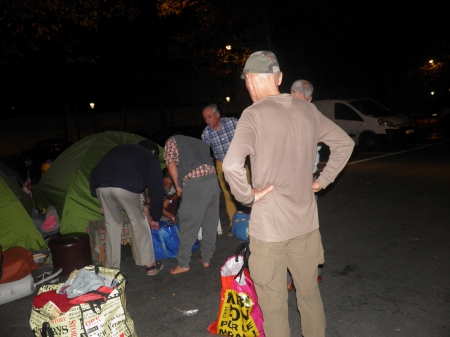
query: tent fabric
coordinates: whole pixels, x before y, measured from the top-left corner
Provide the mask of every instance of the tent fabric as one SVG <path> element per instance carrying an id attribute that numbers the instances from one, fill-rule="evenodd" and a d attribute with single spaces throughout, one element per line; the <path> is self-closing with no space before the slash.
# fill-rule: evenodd
<path id="1" fill-rule="evenodd" d="M 30 215 L 33 207 L 33 199 L 26 193 L 22 189 L 22 187 L 11 181 L 5 173 L 0 170 L 0 244 L 4 250 L 14 247 L 19 246 L 32 251 L 43 249 L 47 247 L 46 243 L 36 227 Z"/>
<path id="2" fill-rule="evenodd" d="M 135 144 L 144 139 L 143 137 L 130 133 L 113 131 L 107 131 L 102 133 L 93 135 L 85 138 L 77 142 L 64 151 L 53 163 L 38 184 L 35 198 L 37 207 L 42 210 L 50 205 L 54 205 L 61 219 L 61 232 L 64 234 L 74 232 L 84 232 L 90 221 L 103 219 L 98 200 L 91 196 L 89 186 L 90 173 L 99 161 L 115 146 L 121 144 Z"/>

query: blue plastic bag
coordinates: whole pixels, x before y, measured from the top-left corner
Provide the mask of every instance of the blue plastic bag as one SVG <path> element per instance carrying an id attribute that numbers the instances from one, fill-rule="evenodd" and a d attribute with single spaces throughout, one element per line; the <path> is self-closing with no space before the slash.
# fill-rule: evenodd
<path id="1" fill-rule="evenodd" d="M 243 240 L 247 242 L 249 241 L 248 235 L 248 231 L 250 218 L 250 214 L 245 213 L 240 211 L 238 211 L 233 215 L 232 224 L 232 234 L 236 235 L 237 239 Z"/>
<path id="2" fill-rule="evenodd" d="M 159 221 L 160 227 L 158 230 L 151 230 L 155 257 L 156 260 L 171 258 L 175 258 L 178 253 L 178 248 L 180 243 L 179 239 L 179 235 L 180 229 L 178 225 L 170 221 Z M 191 251 L 193 251 L 199 248 L 199 242 L 197 239 Z"/>

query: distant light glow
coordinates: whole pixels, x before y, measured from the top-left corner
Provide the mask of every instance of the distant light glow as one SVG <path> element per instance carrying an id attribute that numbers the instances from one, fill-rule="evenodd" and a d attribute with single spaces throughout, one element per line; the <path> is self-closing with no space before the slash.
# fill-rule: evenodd
<path id="1" fill-rule="evenodd" d="M 229 103 L 231 99 L 231 98 L 232 97 L 228 96 L 224 98 L 227 99 L 225 100 Z"/>
<path id="2" fill-rule="evenodd" d="M 226 47 L 224 47 L 228 50 L 231 50 L 232 48 L 232 46 L 230 45 L 226 45 Z"/>
<path id="3" fill-rule="evenodd" d="M 434 63 L 434 60 L 429 60 L 429 63 L 432 64 Z"/>
<path id="4" fill-rule="evenodd" d="M 434 95 L 436 93 L 433 91 L 432 90 L 431 95 Z"/>
<path id="5" fill-rule="evenodd" d="M 95 103 L 91 103 L 89 104 L 92 110 L 93 109 L 95 108 Z"/>

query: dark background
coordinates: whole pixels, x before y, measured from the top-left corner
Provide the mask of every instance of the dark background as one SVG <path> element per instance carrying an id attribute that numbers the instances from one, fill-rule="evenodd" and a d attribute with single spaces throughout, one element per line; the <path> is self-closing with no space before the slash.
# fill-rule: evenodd
<path id="1" fill-rule="evenodd" d="M 109 0 L 108 5 L 122 6 L 113 17 L 98 15 L 94 24 L 80 24 L 80 20 L 92 14 L 94 1 L 86 0 L 80 2 L 62 1 L 68 8 L 77 8 L 77 17 L 66 17 L 40 5 L 44 0 L 37 0 L 27 4 L 23 1 L 2 1 L 2 40 L 0 117 L 52 114 L 77 114 L 89 112 L 88 102 L 95 101 L 98 112 L 157 108 L 160 114 L 165 114 L 168 106 L 207 101 L 223 103 L 225 93 L 231 93 L 233 100 L 238 100 L 244 108 L 251 103 L 239 75 L 249 54 L 257 50 L 274 50 L 285 76 L 280 91 L 288 92 L 293 81 L 300 78 L 309 79 L 315 86 L 314 99 L 370 97 L 396 111 L 412 116 L 430 114 L 450 104 L 449 58 L 450 27 L 444 1 L 436 0 L 425 2 L 354 0 L 329 1 L 321 0 L 311 2 L 282 0 L 276 2 L 260 1 L 222 1 L 204 0 L 182 9 L 180 13 L 161 16 L 163 10 L 158 11 L 157 4 L 172 4 L 179 1 L 132 1 L 125 4 Z M 36 37 L 33 29 L 50 27 L 56 23 L 62 25 L 58 30 Z M 41 15 L 23 15 L 41 9 Z M 231 52 L 225 49 L 226 44 L 232 46 Z M 434 59 L 434 67 L 427 62 Z"/>

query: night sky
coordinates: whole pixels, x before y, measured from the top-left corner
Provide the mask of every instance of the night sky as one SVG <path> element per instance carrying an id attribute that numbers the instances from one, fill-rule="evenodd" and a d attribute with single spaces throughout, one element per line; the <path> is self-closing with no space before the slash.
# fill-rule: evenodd
<path id="1" fill-rule="evenodd" d="M 99 111 L 146 108 L 171 104 L 184 104 L 193 99 L 199 101 L 221 99 L 218 93 L 229 88 L 242 93 L 243 83 L 238 82 L 237 64 L 221 63 L 217 61 L 218 50 L 230 43 L 237 55 L 245 48 L 250 52 L 272 48 L 278 58 L 284 77 L 280 91 L 288 92 L 292 81 L 301 78 L 307 79 L 315 85 L 314 99 L 371 97 L 406 114 L 413 104 L 422 104 L 414 96 L 424 94 L 420 79 L 412 75 L 431 59 L 444 62 L 447 75 L 434 82 L 436 92 L 443 92 L 437 105 L 449 104 L 449 77 L 450 25 L 444 1 L 413 2 L 399 1 L 358 1 L 354 0 L 332 1 L 321 0 L 309 2 L 282 0 L 272 3 L 267 1 L 265 11 L 261 1 L 224 1 L 202 0 L 201 4 L 207 9 L 199 19 L 194 9 L 185 10 L 180 16 L 157 17 L 156 1 L 134 1 L 139 8 L 139 16 L 133 20 L 123 18 L 101 19 L 97 30 L 76 27 L 70 31 L 70 38 L 79 41 L 76 53 L 96 62 L 67 62 L 62 53 L 67 47 L 67 39 L 40 42 L 38 51 L 27 51 L 20 57 L 9 59 L 7 53 L 2 53 L 0 88 L 2 92 L 0 106 L 0 116 L 61 113 L 66 107 L 70 112 L 87 110 L 88 101 L 96 100 Z M 15 38 L 8 29 L 2 28 L 3 52 Z M 224 76 L 219 72 L 228 69 L 232 72 Z"/>

